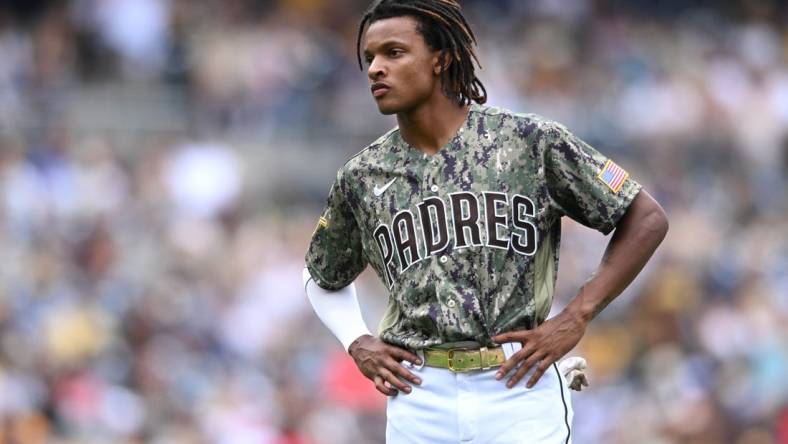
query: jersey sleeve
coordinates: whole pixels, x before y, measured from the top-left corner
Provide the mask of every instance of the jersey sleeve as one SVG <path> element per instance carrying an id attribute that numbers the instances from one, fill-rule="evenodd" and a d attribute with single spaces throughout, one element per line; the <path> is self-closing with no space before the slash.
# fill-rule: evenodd
<path id="1" fill-rule="evenodd" d="M 330 190 L 326 206 L 318 222 L 312 237 L 305 260 L 309 272 L 317 285 L 327 290 L 337 290 L 343 288 L 352 283 L 359 274 L 363 271 L 367 264 L 363 249 L 360 230 L 347 198 L 346 187 L 341 169 L 335 181 Z"/>
<path id="2" fill-rule="evenodd" d="M 642 187 L 622 168 L 574 135 L 561 125 L 553 124 L 547 131 L 547 141 L 544 154 L 545 176 L 551 203 L 557 211 L 584 225 L 606 234 L 612 231 Z"/>

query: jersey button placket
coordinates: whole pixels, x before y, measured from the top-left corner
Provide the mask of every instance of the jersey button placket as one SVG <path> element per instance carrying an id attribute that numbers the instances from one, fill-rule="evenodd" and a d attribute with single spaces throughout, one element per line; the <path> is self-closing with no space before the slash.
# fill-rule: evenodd
<path id="1" fill-rule="evenodd" d="M 423 180 L 423 190 L 429 190 L 432 194 L 440 192 L 440 188 L 437 182 L 437 178 L 440 177 L 440 153 L 434 155 L 425 157 L 426 161 L 424 165 L 422 180 Z"/>
<path id="2" fill-rule="evenodd" d="M 436 182 L 436 178 L 440 176 L 440 170 L 439 172 L 440 162 L 439 158 L 440 154 L 435 154 L 432 158 L 432 163 L 431 161 L 432 168 L 431 175 L 433 184 L 430 189 L 433 193 L 437 193 L 439 191 L 439 187 Z"/>

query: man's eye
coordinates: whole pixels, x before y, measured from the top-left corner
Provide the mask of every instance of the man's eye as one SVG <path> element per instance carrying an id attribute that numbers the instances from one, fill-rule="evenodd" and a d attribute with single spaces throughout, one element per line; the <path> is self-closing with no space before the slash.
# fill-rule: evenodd
<path id="1" fill-rule="evenodd" d="M 366 56 L 365 59 L 364 59 L 367 65 L 371 64 L 373 59 L 371 56 Z"/>
<path id="2" fill-rule="evenodd" d="M 389 51 L 389 55 L 393 57 L 396 57 L 402 54 L 404 51 L 400 49 L 392 49 Z"/>

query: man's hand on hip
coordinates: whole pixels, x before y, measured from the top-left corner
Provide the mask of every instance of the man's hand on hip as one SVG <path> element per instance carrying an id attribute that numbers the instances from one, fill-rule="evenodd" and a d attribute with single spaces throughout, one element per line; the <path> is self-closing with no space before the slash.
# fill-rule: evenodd
<path id="1" fill-rule="evenodd" d="M 371 335 L 364 335 L 353 341 L 348 350 L 357 366 L 364 376 L 373 381 L 377 390 L 386 396 L 396 396 L 398 390 L 407 394 L 411 392 L 411 387 L 398 378 L 398 376 L 417 385 L 421 385 L 421 380 L 399 363 L 403 360 L 420 365 L 421 361 L 416 355 L 402 348 L 390 345 Z"/>
<path id="2" fill-rule="evenodd" d="M 573 348 L 580 340 L 585 332 L 586 322 L 581 318 L 565 310 L 532 330 L 508 332 L 492 337 L 496 343 L 515 342 L 522 342 L 522 349 L 510 357 L 501 367 L 496 375 L 496 379 L 501 379 L 513 369 L 518 368 L 507 382 L 509 388 L 514 387 L 532 367 L 537 366 L 535 371 L 527 384 L 528 388 L 532 388 L 549 367 Z"/>

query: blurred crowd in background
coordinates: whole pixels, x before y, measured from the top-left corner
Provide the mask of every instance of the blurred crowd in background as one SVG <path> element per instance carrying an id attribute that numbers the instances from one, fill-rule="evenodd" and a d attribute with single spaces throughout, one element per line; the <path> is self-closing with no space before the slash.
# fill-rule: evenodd
<path id="1" fill-rule="evenodd" d="M 355 36 L 365 0 L 6 0 L 0 3 L 0 444 L 89 443 L 382 444 L 386 404 L 312 312 L 301 286 L 303 256 L 335 173 L 343 162 L 396 123 L 378 114 L 355 56 Z M 781 1 L 476 0 L 462 2 L 478 38 L 482 72 L 492 104 L 556 119 L 629 170 L 666 208 L 672 225 L 667 240 L 637 281 L 594 321 L 575 352 L 588 359 L 591 388 L 574 394 L 576 443 L 788 443 L 788 7 Z M 568 220 L 564 238 L 554 311 L 560 309 L 595 268 L 608 239 Z M 386 294 L 374 275 L 364 274 L 359 289 L 365 317 L 373 332 L 386 303 Z"/>

